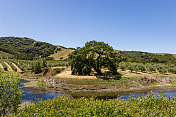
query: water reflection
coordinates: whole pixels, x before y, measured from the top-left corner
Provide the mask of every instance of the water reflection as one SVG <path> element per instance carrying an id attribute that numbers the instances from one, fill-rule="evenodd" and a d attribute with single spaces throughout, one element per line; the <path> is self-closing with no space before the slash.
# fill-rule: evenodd
<path id="1" fill-rule="evenodd" d="M 138 94 L 134 93 L 136 94 L 127 94 L 118 96 L 118 98 L 125 99 L 129 99 L 131 97 L 141 97 L 146 95 L 150 95 L 151 93 L 136 93 Z M 160 95 L 167 97 L 173 96 L 171 97 L 176 99 L 176 91 L 171 91 L 173 92 L 153 92 L 152 94 L 157 95 L 157 96 Z"/>
<path id="2" fill-rule="evenodd" d="M 23 101 L 38 101 L 42 99 L 42 100 L 53 99 L 55 97 L 59 97 L 57 96 L 61 97 L 64 95 L 60 93 L 57 93 L 51 92 L 40 90 L 42 89 L 32 88 L 24 88 L 23 86 L 22 91 L 23 89 L 23 95 L 21 99 Z M 24 80 L 20 80 L 21 83 L 26 83 L 29 81 Z M 67 96 L 69 95 L 65 95 L 63 96 Z"/>
<path id="3" fill-rule="evenodd" d="M 21 100 L 30 101 L 38 101 L 42 99 L 42 100 L 53 99 L 54 97 L 58 97 L 59 95 L 59 97 L 66 96 L 64 97 L 71 96 L 74 98 L 86 97 L 90 97 L 95 93 L 91 92 L 90 92 L 87 94 L 83 94 L 88 92 L 81 92 L 77 94 L 79 95 L 72 94 L 68 95 L 64 95 L 60 93 L 48 92 L 48 91 L 36 88 L 24 88 L 23 86 L 22 90 L 24 91 L 23 96 Z M 114 93 L 106 94 L 103 96 L 97 96 L 93 95 L 97 98 L 100 99 L 113 99 L 115 98 L 128 99 L 132 96 L 133 97 L 137 97 L 137 96 L 141 97 L 143 95 L 147 95 L 150 91 L 149 89 L 148 91 L 136 92 L 129 92 Z M 153 94 L 157 95 L 162 94 L 164 96 L 169 96 L 167 97 L 171 96 L 176 97 L 176 89 L 172 89 L 172 88 L 170 89 L 168 88 L 163 91 L 163 89 L 151 89 L 155 92 Z M 26 83 L 29 81 L 23 80 L 19 81 L 22 83 Z"/>

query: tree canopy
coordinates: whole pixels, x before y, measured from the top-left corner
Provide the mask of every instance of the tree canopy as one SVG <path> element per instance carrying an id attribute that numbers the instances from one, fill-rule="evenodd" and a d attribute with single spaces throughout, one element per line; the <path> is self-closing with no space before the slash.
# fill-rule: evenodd
<path id="1" fill-rule="evenodd" d="M 176 58 L 171 54 L 163 54 L 163 55 L 151 53 L 136 51 L 119 51 L 121 52 L 116 52 L 116 56 L 121 59 L 121 61 L 129 62 L 133 62 L 146 63 L 153 63 L 151 62 L 158 63 L 176 63 Z"/>
<path id="2" fill-rule="evenodd" d="M 69 56 L 72 73 L 72 74 L 77 75 L 90 75 L 94 69 L 98 75 L 102 75 L 102 68 L 108 68 L 113 74 L 117 73 L 117 66 L 118 60 L 117 60 L 115 55 L 113 52 L 113 48 L 107 44 L 103 42 L 91 41 L 86 43 L 85 42 L 85 46 L 81 48 L 79 47 L 72 53 Z"/>
<path id="3" fill-rule="evenodd" d="M 27 58 L 31 59 L 31 57 L 46 57 L 52 54 L 54 54 L 54 52 L 56 48 L 56 46 L 45 42 L 42 42 L 36 41 L 32 39 L 24 37 L 25 38 L 19 37 L 0 37 L 0 51 L 1 51 L 11 54 L 15 56 L 15 58 L 20 59 L 29 59 Z"/>

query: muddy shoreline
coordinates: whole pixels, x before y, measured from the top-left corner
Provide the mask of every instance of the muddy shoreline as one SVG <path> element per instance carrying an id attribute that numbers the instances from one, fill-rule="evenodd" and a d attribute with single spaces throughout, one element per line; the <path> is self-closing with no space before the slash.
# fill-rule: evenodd
<path id="1" fill-rule="evenodd" d="M 55 88 L 46 88 L 38 87 L 37 84 L 38 80 L 36 79 L 30 79 L 24 78 L 21 80 L 25 80 L 30 82 L 24 83 L 24 87 L 27 88 L 31 89 L 33 92 L 34 93 L 39 94 L 54 93 L 60 93 L 64 95 L 70 95 L 70 96 L 75 98 L 86 97 L 108 97 L 113 98 L 117 97 L 121 95 L 134 94 L 145 94 L 153 92 L 157 92 L 161 93 L 166 92 L 176 92 L 176 87 L 174 86 L 151 86 L 140 88 L 142 87 L 138 88 L 123 89 L 115 89 L 117 90 L 111 89 L 97 89 L 89 90 L 91 89 L 68 90 L 61 89 Z"/>

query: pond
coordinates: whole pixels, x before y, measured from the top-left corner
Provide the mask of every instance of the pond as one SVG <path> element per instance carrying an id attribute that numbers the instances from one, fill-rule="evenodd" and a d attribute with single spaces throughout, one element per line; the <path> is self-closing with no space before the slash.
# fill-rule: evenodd
<path id="1" fill-rule="evenodd" d="M 21 99 L 23 101 L 38 101 L 42 99 L 42 100 L 53 99 L 55 97 L 57 97 L 60 96 L 58 97 L 67 96 L 69 95 L 64 95 L 60 93 L 49 92 L 45 90 L 43 90 L 36 88 L 27 88 L 23 87 L 22 89 L 23 91 L 23 95 Z M 20 80 L 21 83 L 25 83 L 30 82 L 25 80 Z"/>
<path id="2" fill-rule="evenodd" d="M 22 90 L 25 92 L 23 92 L 23 96 L 21 100 L 24 101 L 38 101 L 42 99 L 42 100 L 53 99 L 55 97 L 59 97 L 57 96 L 61 97 L 63 96 L 67 97 L 70 96 L 75 98 L 84 97 L 84 93 L 83 96 L 79 96 L 69 95 L 70 94 L 66 95 L 60 93 L 50 92 L 48 92 L 48 91 L 37 88 L 24 88 L 23 86 Z M 133 92 L 117 93 L 113 93 L 113 95 L 109 95 L 109 94 L 102 96 L 98 96 L 95 98 L 101 99 L 114 98 L 129 99 L 130 96 L 136 97 L 137 96 L 142 97 L 140 96 L 148 94 L 149 91 L 143 91 L 141 92 Z M 173 88 L 166 90 L 167 89 L 162 90 L 164 89 L 153 89 L 154 94 L 158 95 L 159 94 L 161 93 L 162 95 L 167 96 L 176 96 L 176 89 L 172 89 Z M 24 83 L 25 83 L 29 81 L 22 80 L 19 82 Z M 91 93 L 90 94 L 91 96 Z"/>

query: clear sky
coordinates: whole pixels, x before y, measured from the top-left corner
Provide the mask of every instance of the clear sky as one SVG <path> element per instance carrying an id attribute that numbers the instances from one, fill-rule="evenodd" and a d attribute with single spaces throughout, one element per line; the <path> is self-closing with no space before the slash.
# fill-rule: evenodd
<path id="1" fill-rule="evenodd" d="M 82 47 L 84 43 L 91 40 L 102 41 L 110 44 L 114 49 L 123 50 L 133 50 L 151 52 L 159 52 L 176 53 L 176 0 L 0 0 L 0 36 L 9 36 L 28 37 L 40 41 L 51 43 L 55 45 L 61 45 L 67 47 Z"/>

